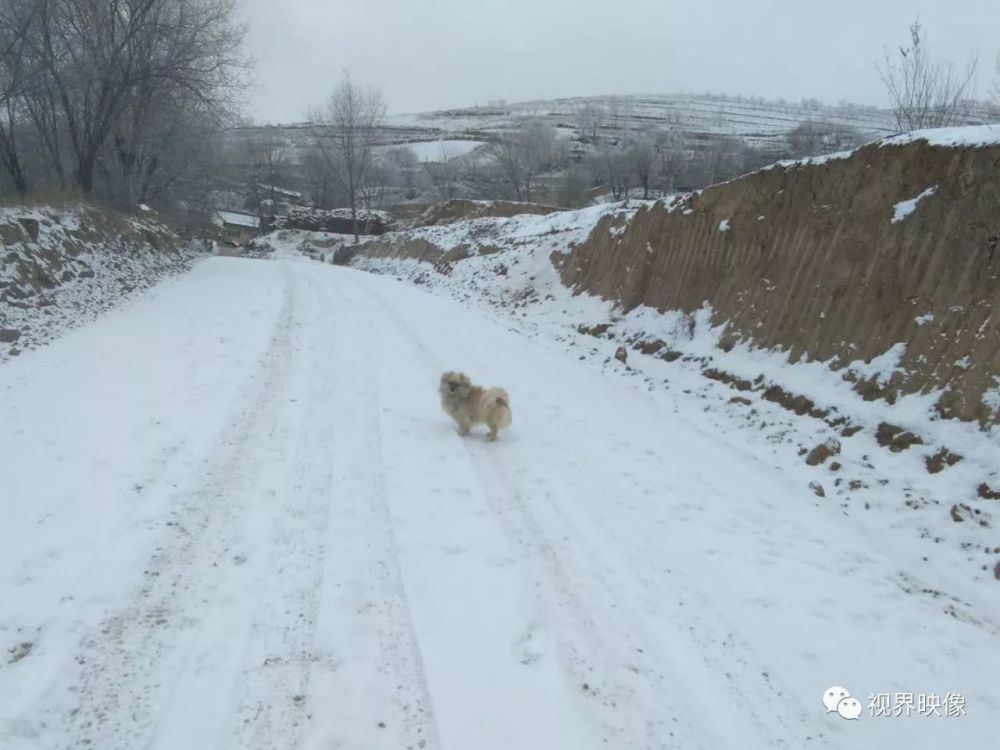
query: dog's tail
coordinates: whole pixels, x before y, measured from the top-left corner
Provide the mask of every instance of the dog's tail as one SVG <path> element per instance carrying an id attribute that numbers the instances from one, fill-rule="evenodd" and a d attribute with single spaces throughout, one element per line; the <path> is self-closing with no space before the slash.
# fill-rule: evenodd
<path id="1" fill-rule="evenodd" d="M 497 389 L 494 397 L 493 416 L 492 421 L 499 427 L 506 427 L 510 425 L 512 421 L 509 396 L 504 389 Z"/>

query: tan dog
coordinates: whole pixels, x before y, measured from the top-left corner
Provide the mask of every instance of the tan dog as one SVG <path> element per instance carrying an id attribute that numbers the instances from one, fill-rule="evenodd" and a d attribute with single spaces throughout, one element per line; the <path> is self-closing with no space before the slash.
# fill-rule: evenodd
<path id="1" fill-rule="evenodd" d="M 512 419 L 508 393 L 502 388 L 486 388 L 472 385 L 470 379 L 463 373 L 451 371 L 444 373 L 441 377 L 439 390 L 443 409 L 456 423 L 461 435 L 466 435 L 474 424 L 486 424 L 489 428 L 489 440 L 496 440 L 498 430 L 510 426 Z"/>

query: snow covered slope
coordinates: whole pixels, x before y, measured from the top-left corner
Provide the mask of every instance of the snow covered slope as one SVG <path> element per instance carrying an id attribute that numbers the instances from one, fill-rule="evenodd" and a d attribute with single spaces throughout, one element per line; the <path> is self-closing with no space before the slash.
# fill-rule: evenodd
<path id="1" fill-rule="evenodd" d="M 133 292 L 148 287 L 165 277 L 188 269 L 199 251 L 156 220 L 154 213 L 133 217 L 85 205 L 73 205 L 64 207 L 40 206 L 0 206 L 0 329 L 12 332 L 0 339 L 0 360 L 48 342 L 69 328 L 91 320 Z"/>
<path id="2" fill-rule="evenodd" d="M 303 261 L 214 258 L 84 328 L 0 367 L 0 745 L 6 750 L 227 748 L 561 750 L 592 748 L 892 748 L 986 747 L 993 740 L 1000 706 L 997 581 L 970 580 L 954 547 L 916 538 L 879 494 L 869 514 L 807 488 L 811 468 L 765 437 L 756 438 L 681 369 L 660 373 L 672 387 L 656 388 L 620 367 L 601 373 L 601 359 L 581 363 L 579 346 L 540 335 L 546 320 L 523 321 L 370 274 Z M 514 426 L 493 445 L 478 434 L 462 440 L 437 405 L 436 378 L 444 368 L 463 368 L 479 382 L 506 386 L 513 400 Z M 869 693 L 961 693 L 966 716 L 874 718 L 867 711 Z M 820 699 L 830 685 L 845 685 L 867 708 L 858 722 L 827 712 Z"/>

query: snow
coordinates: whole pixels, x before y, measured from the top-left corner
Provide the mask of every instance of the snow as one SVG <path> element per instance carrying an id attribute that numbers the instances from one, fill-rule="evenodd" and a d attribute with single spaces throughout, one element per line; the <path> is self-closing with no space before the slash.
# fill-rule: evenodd
<path id="1" fill-rule="evenodd" d="M 236 212 L 219 210 L 214 213 L 222 223 L 236 226 L 240 226 L 252 228 L 259 228 L 260 224 L 260 219 L 256 216 Z"/>
<path id="2" fill-rule="evenodd" d="M 896 203 L 894 209 L 892 223 L 899 223 L 915 211 L 918 203 L 925 198 L 932 196 L 937 192 L 937 186 L 931 186 L 922 192 L 914 198 Z"/>
<path id="3" fill-rule="evenodd" d="M 935 320 L 933 313 L 928 313 L 914 318 L 916 324 L 921 327 Z"/>
<path id="4" fill-rule="evenodd" d="M 896 405 L 862 401 L 827 363 L 789 364 L 783 354 L 740 344 L 722 353 L 708 306 L 693 315 L 640 308 L 624 313 L 607 302 L 562 287 L 548 256 L 567 251 L 606 214 L 624 223 L 636 207 L 608 206 L 543 216 L 483 220 L 418 230 L 455 247 L 477 236 L 502 251 L 455 262 L 447 276 L 415 261 L 365 261 L 366 267 L 424 280 L 420 288 L 387 277 L 288 257 L 273 262 L 214 257 L 52 344 L 0 366 L 0 455 L 4 462 L 0 535 L 0 655 L 0 742 L 4 750 L 218 748 L 576 750 L 607 747 L 770 748 L 986 747 L 993 739 L 1000 702 L 1000 605 L 983 546 L 993 530 L 951 520 L 935 498 L 975 504 L 965 486 L 994 464 L 998 440 L 965 424 L 931 420 L 933 394 L 903 397 Z M 730 403 L 731 389 L 701 376 L 698 357 L 740 376 L 762 375 L 867 427 L 843 443 L 841 472 L 805 465 L 798 451 L 836 435 L 825 422 L 791 414 L 749 390 L 750 408 Z M 436 401 L 438 374 L 453 367 L 510 392 L 515 420 L 496 444 L 458 436 Z M 965 718 L 872 718 L 867 711 L 869 693 L 960 691 L 968 703 Z M 937 476 L 925 473 L 921 448 L 894 455 L 878 447 L 870 427 L 883 418 L 920 432 L 963 454 L 964 460 Z M 673 363 L 631 352 L 627 368 L 610 355 L 631 334 L 660 337 L 684 356 Z M 820 698 L 830 685 L 844 685 L 866 708 L 858 723 L 826 713 Z M 859 375 L 888 377 L 903 353 L 895 348 L 870 363 L 850 364 Z M 611 321 L 615 340 L 576 333 L 577 324 Z M 845 491 L 849 478 L 865 484 L 856 496 Z"/>
<path id="5" fill-rule="evenodd" d="M 754 146 L 774 151 L 785 146 L 785 135 L 803 121 L 819 119 L 853 127 L 873 138 L 892 132 L 892 115 L 888 110 L 854 105 L 826 106 L 816 103 L 807 107 L 798 102 L 769 101 L 709 94 L 646 92 L 622 96 L 624 128 L 637 130 L 654 123 L 662 127 L 690 134 L 701 133 L 738 137 Z M 440 112 L 400 114 L 389 118 L 390 127 L 432 129 L 444 135 L 472 135 L 504 131 L 525 117 L 541 117 L 562 131 L 572 133 L 575 129 L 558 126 L 576 122 L 576 114 L 584 107 L 607 108 L 607 96 L 592 96 L 503 104 L 498 106 L 476 107 Z"/>
<path id="6" fill-rule="evenodd" d="M 994 378 L 994 387 L 987 392 L 983 399 L 983 403 L 992 409 L 998 415 L 1000 415 L 1000 375 L 996 375 Z"/>
<path id="7" fill-rule="evenodd" d="M 287 229 L 273 231 L 253 239 L 247 246 L 245 255 L 252 257 L 265 257 L 273 260 L 284 259 L 301 259 L 309 257 L 319 260 L 329 260 L 336 248 L 344 244 L 353 242 L 353 236 L 329 232 Z"/>
<path id="8" fill-rule="evenodd" d="M 860 148 L 865 148 L 874 144 L 880 147 L 901 146 L 919 141 L 923 141 L 933 146 L 950 147 L 984 147 L 1000 145 L 1000 124 L 991 125 L 987 124 L 913 131 L 909 133 L 883 138 Z M 803 158 L 780 160 L 759 170 L 764 171 L 777 168 L 797 168 L 807 166 L 822 166 L 831 162 L 849 159 L 856 153 L 856 149 Z"/>
<path id="9" fill-rule="evenodd" d="M 567 253 L 575 244 L 583 241 L 600 219 L 609 216 L 623 220 L 632 215 L 641 207 L 652 205 L 653 201 L 632 200 L 613 204 L 603 204 L 573 211 L 559 211 L 545 215 L 525 214 L 508 217 L 487 217 L 413 229 L 406 232 L 405 238 L 429 241 L 446 252 L 464 245 L 473 255 L 483 248 L 492 248 L 496 246 L 531 246 L 533 251 L 543 249 L 547 252 Z M 378 243 L 393 243 L 402 237 L 397 234 L 389 234 L 369 240 Z M 621 224 L 609 230 L 613 236 L 619 236 L 625 227 Z M 544 264 L 551 268 L 546 256 Z"/>
<path id="10" fill-rule="evenodd" d="M 895 146 L 904 145 L 917 141 L 923 141 L 933 146 L 960 147 L 979 147 L 1000 145 L 1000 123 L 973 126 L 951 127 L 932 129 L 918 130 L 885 139 L 880 143 L 884 146 Z"/>
<path id="11" fill-rule="evenodd" d="M 20 335 L 14 344 L 0 344 L 0 363 L 12 356 L 15 351 L 35 348 L 94 318 L 138 290 L 147 288 L 166 276 L 186 271 L 204 249 L 195 243 L 183 243 L 157 222 L 120 217 L 108 227 L 108 217 L 96 209 L 11 206 L 0 208 L 0 227 L 28 218 L 38 222 L 38 241 L 13 241 L 9 234 L 0 259 L 0 284 L 7 294 L 0 301 L 0 327 L 18 330 Z M 38 267 L 52 277 L 55 285 L 37 292 L 24 280 L 21 270 Z M 81 224 L 95 229 L 80 236 Z M 22 299 L 14 292 L 18 287 L 29 296 Z M 149 244 L 149 237 L 156 238 L 159 251 Z"/>
<path id="12" fill-rule="evenodd" d="M 718 230 L 721 232 L 727 232 L 730 228 L 730 219 L 724 219 L 719 223 Z"/>
<path id="13" fill-rule="evenodd" d="M 260 184 L 259 188 L 267 193 L 271 193 L 296 200 L 301 199 L 303 194 L 301 192 L 283 188 L 268 184 Z"/>
<path id="14" fill-rule="evenodd" d="M 483 141 L 471 140 L 440 140 L 436 141 L 407 143 L 406 147 L 412 150 L 416 155 L 418 160 L 422 162 L 434 162 L 445 161 L 461 157 L 473 151 L 484 143 Z"/>

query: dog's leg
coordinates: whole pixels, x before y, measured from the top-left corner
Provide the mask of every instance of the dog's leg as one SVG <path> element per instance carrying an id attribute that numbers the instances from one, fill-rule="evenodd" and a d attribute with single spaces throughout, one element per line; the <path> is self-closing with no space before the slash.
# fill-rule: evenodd
<path id="1" fill-rule="evenodd" d="M 497 429 L 498 429 L 496 425 L 491 423 L 489 426 L 489 433 L 487 439 L 490 441 L 496 441 L 497 437 Z"/>
<path id="2" fill-rule="evenodd" d="M 460 435 L 464 436 L 468 434 L 470 430 L 471 426 L 470 422 L 461 419 L 458 423 L 458 430 Z"/>

